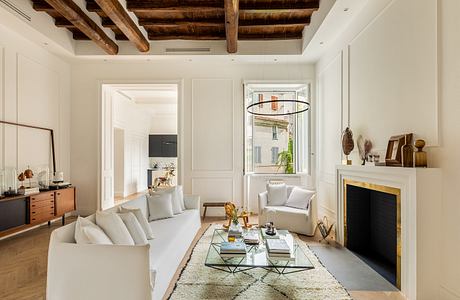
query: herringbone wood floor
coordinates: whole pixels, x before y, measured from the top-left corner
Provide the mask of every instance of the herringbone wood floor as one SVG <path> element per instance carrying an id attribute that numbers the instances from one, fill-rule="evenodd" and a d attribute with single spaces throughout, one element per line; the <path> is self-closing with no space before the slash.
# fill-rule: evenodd
<path id="1" fill-rule="evenodd" d="M 57 221 L 49 227 L 45 225 L 10 238 L 5 239 L 0 241 L 0 299 L 5 300 L 40 300 L 45 299 L 46 283 L 47 257 L 49 238 L 52 231 L 60 226 L 60 221 Z M 401 300 L 405 298 L 400 293 L 390 292 L 358 291 L 349 291 L 353 298 L 357 300 Z M 196 242 L 209 224 L 226 222 L 219 218 L 208 217 L 203 223 L 202 227 L 195 240 Z M 176 272 L 174 279 L 178 278 L 180 271 L 185 264 L 193 248 L 194 244 L 192 244 L 187 254 Z M 318 237 L 310 238 L 302 236 L 300 238 L 310 244 L 317 243 Z M 173 290 L 175 280 L 172 280 L 166 296 Z M 251 223 L 256 222 L 256 218 L 251 218 Z M 67 222 L 71 222 L 74 220 L 68 217 Z"/>

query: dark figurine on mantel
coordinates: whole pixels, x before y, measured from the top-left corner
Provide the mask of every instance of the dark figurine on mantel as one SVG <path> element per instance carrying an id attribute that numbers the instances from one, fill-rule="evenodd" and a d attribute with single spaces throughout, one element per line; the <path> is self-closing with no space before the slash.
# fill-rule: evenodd
<path id="1" fill-rule="evenodd" d="M 343 162 L 344 165 L 351 165 L 352 161 L 348 159 L 348 155 L 351 153 L 354 148 L 353 134 L 350 128 L 348 127 L 343 131 L 342 136 L 342 148 L 343 152 L 345 155 L 345 159 Z"/>

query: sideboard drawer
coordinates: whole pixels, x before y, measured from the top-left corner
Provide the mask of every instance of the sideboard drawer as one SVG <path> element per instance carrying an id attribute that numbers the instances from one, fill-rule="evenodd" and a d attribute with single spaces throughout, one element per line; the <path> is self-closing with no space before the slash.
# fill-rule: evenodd
<path id="1" fill-rule="evenodd" d="M 32 224 L 37 224 L 51 220 L 54 216 L 54 206 L 53 208 L 49 208 L 45 210 L 31 211 L 30 222 Z"/>
<path id="2" fill-rule="evenodd" d="M 54 199 L 54 193 L 52 192 L 45 192 L 43 193 L 42 193 L 30 196 L 30 199 L 31 203 L 36 202 L 44 201 L 45 200 Z"/>
<path id="3" fill-rule="evenodd" d="M 47 198 L 49 199 L 45 199 L 38 201 L 31 201 L 30 205 L 30 209 L 32 210 L 36 208 L 47 207 L 53 206 L 54 208 L 55 200 L 52 198 Z"/>

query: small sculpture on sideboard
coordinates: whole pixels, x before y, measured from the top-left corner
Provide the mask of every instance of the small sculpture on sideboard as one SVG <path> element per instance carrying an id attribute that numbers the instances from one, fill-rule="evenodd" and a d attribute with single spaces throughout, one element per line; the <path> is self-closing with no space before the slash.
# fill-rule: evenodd
<path id="1" fill-rule="evenodd" d="M 415 141 L 415 146 L 417 149 L 414 156 L 415 156 L 415 167 L 427 167 L 427 154 L 424 150 L 423 152 L 423 147 L 425 146 L 425 142 L 423 139 L 419 139 Z"/>

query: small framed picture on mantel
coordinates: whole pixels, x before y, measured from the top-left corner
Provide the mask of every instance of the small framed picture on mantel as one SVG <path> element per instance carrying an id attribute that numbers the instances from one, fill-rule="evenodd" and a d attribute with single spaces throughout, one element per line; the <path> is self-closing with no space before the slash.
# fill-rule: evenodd
<path id="1" fill-rule="evenodd" d="M 394 136 L 392 136 L 389 140 L 387 148 L 385 160 L 386 166 L 393 166 L 402 167 L 403 164 L 402 159 L 402 152 L 401 150 L 403 146 L 407 143 L 411 143 L 412 141 L 412 133 L 408 134 L 406 134 Z"/>

